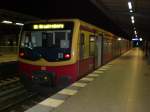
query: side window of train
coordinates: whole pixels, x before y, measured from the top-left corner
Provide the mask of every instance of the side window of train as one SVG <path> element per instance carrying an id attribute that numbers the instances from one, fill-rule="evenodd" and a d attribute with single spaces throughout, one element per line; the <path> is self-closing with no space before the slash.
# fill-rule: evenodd
<path id="1" fill-rule="evenodd" d="M 106 54 L 108 49 L 107 46 L 107 38 L 103 38 L 103 55 L 105 55 Z"/>
<path id="2" fill-rule="evenodd" d="M 84 33 L 81 33 L 80 36 L 80 59 L 83 59 L 84 57 L 84 49 L 85 41 L 85 37 Z"/>
<path id="3" fill-rule="evenodd" d="M 90 35 L 89 38 L 89 55 L 91 56 L 95 56 L 95 49 L 96 45 L 95 47 L 96 36 L 94 35 Z"/>

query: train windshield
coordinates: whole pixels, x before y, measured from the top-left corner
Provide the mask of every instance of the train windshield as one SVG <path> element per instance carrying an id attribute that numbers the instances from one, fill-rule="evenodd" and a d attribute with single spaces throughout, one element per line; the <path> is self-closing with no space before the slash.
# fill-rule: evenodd
<path id="1" fill-rule="evenodd" d="M 72 36 L 73 28 L 71 24 L 69 27 L 68 23 L 66 26 L 68 27 L 63 26 L 65 25 L 64 23 L 62 27 L 61 25 L 63 24 L 45 24 L 42 26 L 36 24 L 36 27 L 35 25 L 27 25 L 27 28 L 26 25 L 22 33 L 20 44 L 20 53 L 25 54 L 21 57 L 31 60 L 37 60 L 41 58 L 43 58 L 47 60 L 48 61 L 57 61 L 66 60 L 70 59 L 71 55 L 71 50 Z M 34 28 L 32 30 L 28 30 L 31 29 L 31 26 Z"/>
<path id="2" fill-rule="evenodd" d="M 71 31 L 69 30 L 63 30 L 57 31 L 57 30 L 55 31 L 24 31 L 23 34 L 21 43 L 21 47 L 25 47 L 31 49 L 33 49 L 37 47 L 48 48 L 56 48 L 65 49 L 63 48 L 68 49 L 70 47 Z"/>

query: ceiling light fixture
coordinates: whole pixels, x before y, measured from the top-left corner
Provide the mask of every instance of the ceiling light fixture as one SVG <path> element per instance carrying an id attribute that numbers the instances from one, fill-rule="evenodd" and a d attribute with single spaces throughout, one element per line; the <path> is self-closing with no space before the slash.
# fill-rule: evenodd
<path id="1" fill-rule="evenodd" d="M 134 31 L 134 34 L 137 35 L 137 31 Z"/>
<path id="2" fill-rule="evenodd" d="M 5 20 L 0 23 L 11 24 L 14 22 Z"/>
<path id="3" fill-rule="evenodd" d="M 141 38 L 138 39 L 141 41 L 143 41 L 143 39 Z"/>
<path id="4" fill-rule="evenodd" d="M 133 41 L 138 41 L 140 39 L 136 38 L 132 38 Z"/>
<path id="5" fill-rule="evenodd" d="M 131 21 L 134 25 L 135 21 L 135 20 L 131 20 Z"/>
<path id="6" fill-rule="evenodd" d="M 134 10 L 130 10 L 131 14 L 133 11 Z"/>
<path id="7" fill-rule="evenodd" d="M 136 33 L 135 35 L 136 39 L 138 37 Z"/>
<path id="8" fill-rule="evenodd" d="M 129 10 L 130 9 L 131 11 L 132 7 L 132 4 L 130 0 L 128 3 Z"/>
<path id="9" fill-rule="evenodd" d="M 117 40 L 121 41 L 122 39 L 119 37 Z"/>
<path id="10" fill-rule="evenodd" d="M 134 16 L 131 16 L 131 20 L 134 20 Z"/>
<path id="11" fill-rule="evenodd" d="M 23 26 L 25 24 L 21 23 L 15 23 L 16 25 Z"/>

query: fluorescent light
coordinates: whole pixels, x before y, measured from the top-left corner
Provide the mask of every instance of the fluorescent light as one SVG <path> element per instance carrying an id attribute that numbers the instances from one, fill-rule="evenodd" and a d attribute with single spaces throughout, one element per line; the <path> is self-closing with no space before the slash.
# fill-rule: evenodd
<path id="1" fill-rule="evenodd" d="M 133 11 L 134 10 L 130 10 L 131 14 Z"/>
<path id="2" fill-rule="evenodd" d="M 131 16 L 131 20 L 134 20 L 134 16 Z"/>
<path id="3" fill-rule="evenodd" d="M 14 22 L 10 21 L 4 20 L 0 23 L 11 24 Z M 15 25 L 23 26 L 25 24 L 21 23 L 15 23 Z"/>
<path id="4" fill-rule="evenodd" d="M 25 24 L 21 23 L 15 23 L 16 25 L 23 26 Z"/>
<path id="5" fill-rule="evenodd" d="M 129 0 L 128 5 L 128 6 L 131 11 L 132 7 L 132 4 Z"/>
<path id="6" fill-rule="evenodd" d="M 143 41 L 143 39 L 141 38 L 138 39 L 141 41 Z"/>
<path id="7" fill-rule="evenodd" d="M 11 24 L 14 22 L 5 20 L 0 23 Z"/>
<path id="8" fill-rule="evenodd" d="M 140 40 L 137 38 L 132 38 L 133 42 L 134 41 Z"/>
<path id="9" fill-rule="evenodd" d="M 122 40 L 120 37 L 116 40 L 120 40 L 118 41 Z"/>
<path id="10" fill-rule="evenodd" d="M 135 35 L 137 35 L 137 31 L 134 31 Z"/>
<path id="11" fill-rule="evenodd" d="M 136 33 L 135 36 L 136 37 L 138 37 Z"/>
<path id="12" fill-rule="evenodd" d="M 134 24 L 135 23 L 134 16 L 131 16 L 131 22 Z"/>
<path id="13" fill-rule="evenodd" d="M 135 21 L 135 20 L 131 20 L 131 21 L 134 25 Z"/>

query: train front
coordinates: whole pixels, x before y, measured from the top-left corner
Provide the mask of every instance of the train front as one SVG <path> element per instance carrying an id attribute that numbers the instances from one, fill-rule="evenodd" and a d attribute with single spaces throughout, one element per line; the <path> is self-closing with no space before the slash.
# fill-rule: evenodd
<path id="1" fill-rule="evenodd" d="M 77 65 L 74 60 L 73 49 L 73 35 L 74 23 L 72 22 L 49 22 L 45 23 L 33 23 L 25 24 L 21 33 L 20 39 L 19 54 L 19 68 L 21 80 L 26 87 L 30 88 L 34 86 L 38 86 L 42 87 L 45 86 L 49 87 L 62 86 L 68 85 L 70 83 L 75 81 L 77 77 Z"/>

